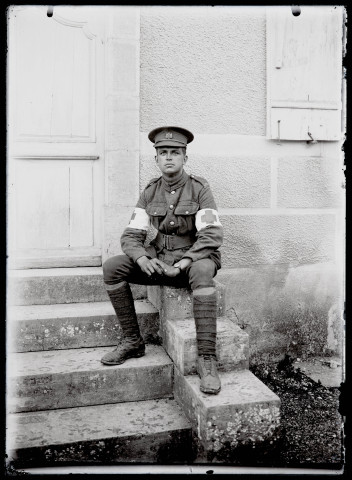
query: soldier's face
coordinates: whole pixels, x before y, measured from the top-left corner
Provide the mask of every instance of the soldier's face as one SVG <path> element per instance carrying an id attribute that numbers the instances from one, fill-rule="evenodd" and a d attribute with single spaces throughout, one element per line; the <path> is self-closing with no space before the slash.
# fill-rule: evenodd
<path id="1" fill-rule="evenodd" d="M 181 148 L 175 147 L 159 147 L 156 151 L 156 155 L 155 159 L 158 166 L 162 173 L 163 174 L 169 177 L 175 177 L 182 172 L 184 164 L 186 163 L 188 157 Z"/>

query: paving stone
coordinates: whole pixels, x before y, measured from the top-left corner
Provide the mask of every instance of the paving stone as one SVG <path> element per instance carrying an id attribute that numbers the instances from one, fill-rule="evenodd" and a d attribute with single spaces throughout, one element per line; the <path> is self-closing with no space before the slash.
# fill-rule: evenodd
<path id="1" fill-rule="evenodd" d="M 9 460 L 14 461 L 17 468 L 21 467 L 62 465 L 68 462 L 81 465 L 90 464 L 106 465 L 110 463 L 131 462 L 161 463 L 184 462 L 191 459 L 192 451 L 192 438 L 190 424 L 176 402 L 171 399 L 143 401 L 101 405 L 34 412 L 12 414 L 8 415 L 7 450 Z"/>
<path id="2" fill-rule="evenodd" d="M 195 321 L 193 318 L 179 320 L 170 320 L 165 323 L 164 328 L 163 346 L 182 374 L 187 375 L 196 373 L 197 347 Z M 217 351 L 218 365 L 220 370 L 225 371 L 236 369 L 248 368 L 249 362 L 248 335 L 230 320 L 224 316 L 217 319 Z"/>
<path id="3" fill-rule="evenodd" d="M 57 409 L 79 406 L 93 405 L 162 398 L 173 396 L 173 364 L 161 346 L 147 345 L 145 356 L 126 360 L 122 365 L 112 366 L 103 365 L 100 361 L 101 357 L 113 349 L 108 347 L 75 349 L 59 351 L 15 353 L 8 355 L 8 408 L 10 412 L 18 412 Z"/>
<path id="4" fill-rule="evenodd" d="M 8 308 L 8 347 L 9 351 L 25 352 L 30 351 L 51 350 L 115 345 L 122 340 L 122 331 L 110 301 L 106 302 L 95 302 L 48 305 L 17 306 Z M 159 315 L 157 309 L 146 300 L 136 300 L 135 304 L 136 312 L 142 335 L 147 343 L 155 343 L 160 342 L 158 335 L 159 323 Z"/>
<path id="5" fill-rule="evenodd" d="M 337 388 L 340 387 L 341 383 L 345 381 L 344 374 L 344 362 L 342 358 L 337 356 L 332 357 L 315 357 L 304 360 L 298 360 L 293 363 L 294 369 L 299 369 L 313 380 L 320 383 L 326 387 L 333 387 Z"/>
<path id="6" fill-rule="evenodd" d="M 102 273 L 102 267 L 79 267 L 75 268 L 60 268 L 17 270 L 9 271 L 8 280 L 8 305 L 59 304 L 85 302 L 95 302 L 108 301 L 109 299 L 105 289 Z M 137 285 L 131 285 L 132 292 L 135 300 L 146 297 L 147 290 L 145 286 Z"/>
<path id="7" fill-rule="evenodd" d="M 175 367 L 175 398 L 182 407 L 202 445 L 207 452 L 217 452 L 226 447 L 235 448 L 240 445 L 253 444 L 267 440 L 276 435 L 280 420 L 280 399 L 248 370 L 244 370 L 220 373 L 222 388 L 218 395 L 210 395 L 202 393 L 199 388 L 200 380 L 198 376 L 194 375 L 184 376 Z"/>

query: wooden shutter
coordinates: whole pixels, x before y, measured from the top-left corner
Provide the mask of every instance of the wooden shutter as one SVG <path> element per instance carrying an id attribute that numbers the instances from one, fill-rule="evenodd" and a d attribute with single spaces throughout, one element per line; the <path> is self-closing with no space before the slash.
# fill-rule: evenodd
<path id="1" fill-rule="evenodd" d="M 267 85 L 268 89 L 267 106 L 267 137 L 271 139 L 294 140 L 341 140 L 342 78 L 342 39 L 343 11 L 342 7 L 312 6 L 302 6 L 300 15 L 294 16 L 290 6 L 267 7 Z"/>

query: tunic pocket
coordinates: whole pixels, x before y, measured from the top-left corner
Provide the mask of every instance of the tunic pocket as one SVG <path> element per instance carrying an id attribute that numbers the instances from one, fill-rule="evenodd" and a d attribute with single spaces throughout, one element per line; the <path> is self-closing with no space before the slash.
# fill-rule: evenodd
<path id="1" fill-rule="evenodd" d="M 176 207 L 174 212 L 176 216 L 177 215 L 186 216 L 191 215 L 195 215 L 196 213 L 199 209 L 199 204 L 195 202 L 191 201 L 180 201 Z"/>
<path id="2" fill-rule="evenodd" d="M 151 224 L 158 230 L 160 225 L 162 222 L 167 213 L 167 208 L 165 204 L 166 203 L 156 203 L 154 202 L 148 205 L 147 205 L 146 209 L 145 209 L 151 220 Z"/>
<path id="3" fill-rule="evenodd" d="M 148 205 L 147 204 L 146 210 L 147 214 L 153 217 L 158 216 L 165 216 L 167 211 L 167 208 L 165 204 L 159 204 L 153 203 Z"/>
<path id="4" fill-rule="evenodd" d="M 189 233 L 193 233 L 195 230 L 195 217 L 196 213 L 199 209 L 199 203 L 188 200 L 184 200 L 179 202 L 175 209 L 174 213 L 178 220 L 179 230 L 179 234 L 183 235 Z"/>

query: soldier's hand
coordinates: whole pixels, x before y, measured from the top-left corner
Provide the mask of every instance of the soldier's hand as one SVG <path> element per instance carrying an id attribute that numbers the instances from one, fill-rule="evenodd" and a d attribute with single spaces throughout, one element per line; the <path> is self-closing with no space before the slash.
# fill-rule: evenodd
<path id="1" fill-rule="evenodd" d="M 192 262 L 192 260 L 191 259 L 187 257 L 182 259 L 178 262 L 174 264 L 174 267 L 176 267 L 180 269 L 181 271 L 186 270 L 186 269 Z"/>
<path id="2" fill-rule="evenodd" d="M 177 276 L 180 272 L 180 269 L 173 266 L 171 266 L 159 259 L 151 259 L 154 260 L 153 267 L 156 266 L 161 269 L 161 274 L 162 274 L 169 277 L 173 277 Z M 159 271 L 158 269 L 158 273 L 160 273 Z"/>
<path id="3" fill-rule="evenodd" d="M 163 266 L 166 265 L 158 259 L 155 258 L 151 259 L 145 256 L 143 256 L 137 259 L 137 263 L 143 272 L 150 276 L 154 274 L 155 273 L 162 275 L 164 274 L 164 270 Z"/>
<path id="4" fill-rule="evenodd" d="M 165 264 L 164 265 L 164 275 L 165 275 L 169 277 L 174 277 L 180 274 L 181 271 L 180 268 L 174 267 L 176 266 L 172 266 Z"/>

